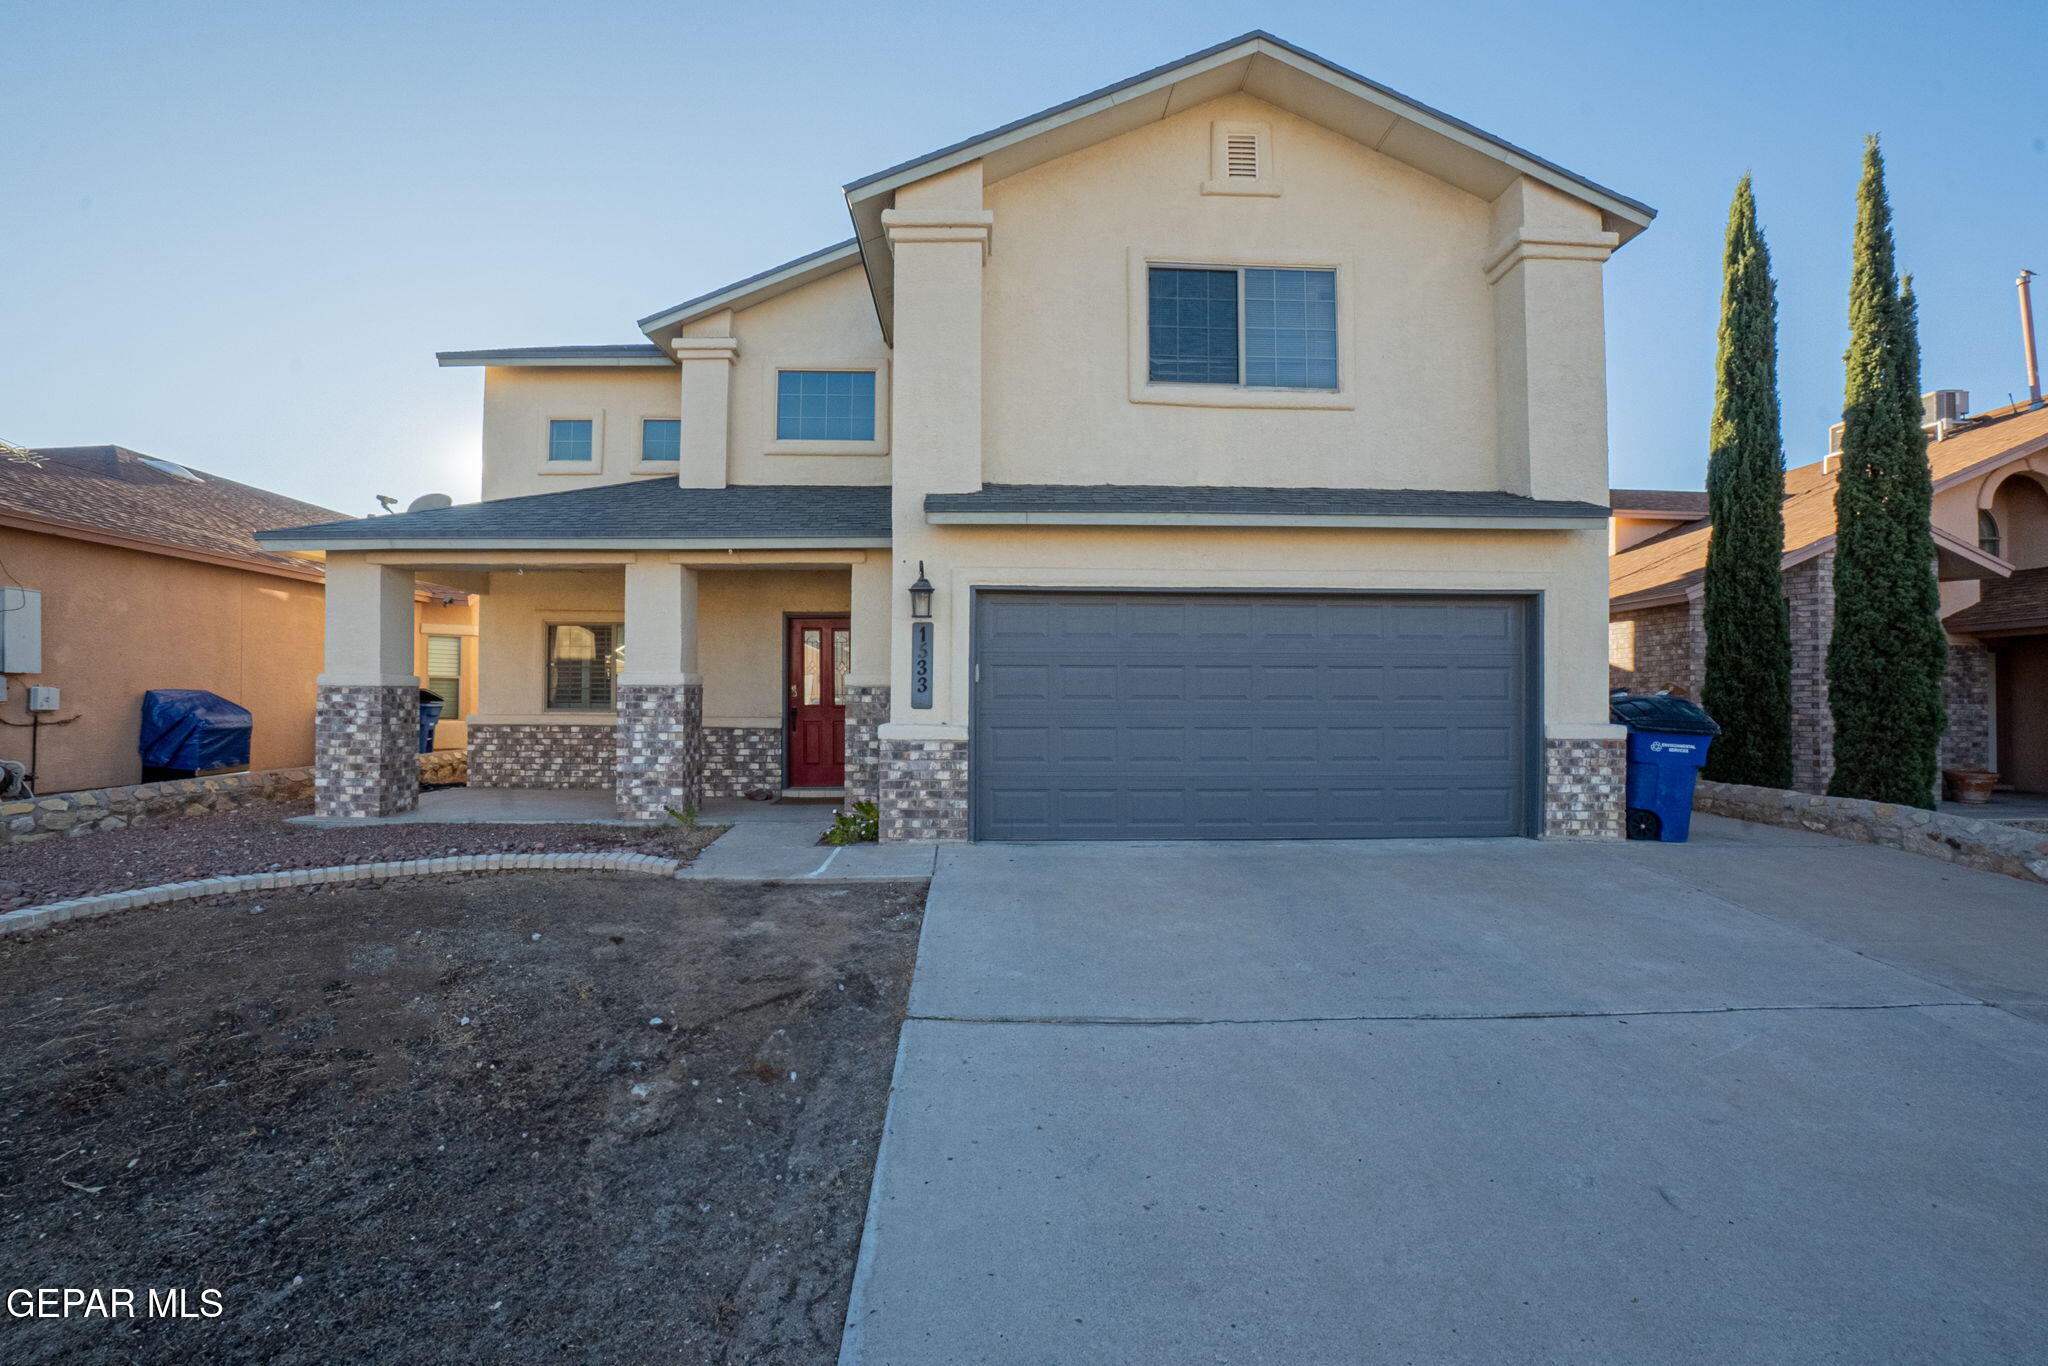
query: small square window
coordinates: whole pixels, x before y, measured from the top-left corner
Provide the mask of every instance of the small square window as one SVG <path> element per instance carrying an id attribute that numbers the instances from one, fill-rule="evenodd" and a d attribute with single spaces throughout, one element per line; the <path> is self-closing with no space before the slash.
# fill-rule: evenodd
<path id="1" fill-rule="evenodd" d="M 641 457 L 642 461 L 677 461 L 680 457 L 680 421 L 673 419 L 648 419 L 643 421 L 643 435 Z"/>
<path id="2" fill-rule="evenodd" d="M 875 374 L 871 371 L 807 371 L 785 370 L 778 373 L 777 414 L 777 438 L 781 440 L 868 441 L 875 440 Z"/>
<path id="3" fill-rule="evenodd" d="M 590 462 L 593 458 L 593 420 L 554 420 L 550 421 L 548 456 L 549 462 Z"/>

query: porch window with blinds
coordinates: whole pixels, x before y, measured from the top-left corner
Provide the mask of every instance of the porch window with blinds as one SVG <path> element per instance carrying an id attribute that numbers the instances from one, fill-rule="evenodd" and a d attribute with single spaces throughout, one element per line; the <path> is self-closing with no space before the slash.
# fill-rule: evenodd
<path id="1" fill-rule="evenodd" d="M 430 634 L 427 638 L 425 688 L 441 697 L 447 705 L 443 715 L 451 719 L 459 715 L 461 704 L 462 642 L 461 636 Z"/>
<path id="2" fill-rule="evenodd" d="M 548 708 L 564 710 L 613 710 L 616 704 L 616 677 L 622 660 L 622 627 L 616 623 L 555 624 L 548 627 Z"/>

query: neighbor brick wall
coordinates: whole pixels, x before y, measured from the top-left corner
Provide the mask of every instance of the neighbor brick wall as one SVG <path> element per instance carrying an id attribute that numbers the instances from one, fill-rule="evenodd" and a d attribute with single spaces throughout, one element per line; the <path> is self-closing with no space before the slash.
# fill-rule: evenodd
<path id="1" fill-rule="evenodd" d="M 1833 719 L 1829 707 L 1826 664 L 1834 616 L 1833 553 L 1817 555 L 1786 571 L 1782 576 L 1789 610 L 1792 661 L 1791 714 L 1794 789 L 1811 793 L 1824 793 L 1832 772 Z"/>
<path id="2" fill-rule="evenodd" d="M 1992 652 L 1980 644 L 1950 641 L 1941 691 L 1948 721 L 1939 749 L 1939 766 L 1944 769 L 1990 769 L 1995 767 L 1991 750 L 1991 727 L 1994 663 Z"/>
<path id="3" fill-rule="evenodd" d="M 1697 698 L 1703 671 L 1704 637 L 1700 622 L 1700 602 L 1696 601 L 1615 613 L 1610 620 L 1610 687 L 1653 693 L 1670 687 L 1681 691 L 1687 696 Z"/>

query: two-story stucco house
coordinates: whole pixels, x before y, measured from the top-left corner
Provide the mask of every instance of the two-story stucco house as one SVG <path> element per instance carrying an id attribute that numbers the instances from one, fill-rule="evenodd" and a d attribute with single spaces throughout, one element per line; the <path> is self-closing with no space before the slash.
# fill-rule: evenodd
<path id="1" fill-rule="evenodd" d="M 471 506 L 271 533 L 269 545 L 325 554 L 330 588 L 319 763 L 320 807 L 331 816 L 393 812 L 411 805 L 412 665 L 400 632 L 416 574 L 481 594 L 482 694 L 469 722 L 472 784 L 610 786 L 633 817 L 753 789 L 837 789 L 881 802 L 884 840 L 1620 835 L 1622 750 L 1606 704 L 1607 514 L 1602 271 L 1609 254 L 1650 223 L 1649 208 L 1271 36 L 1256 32 L 847 185 L 854 238 L 641 319 L 645 343 L 443 354 L 442 364 L 485 367 L 484 500 Z"/>

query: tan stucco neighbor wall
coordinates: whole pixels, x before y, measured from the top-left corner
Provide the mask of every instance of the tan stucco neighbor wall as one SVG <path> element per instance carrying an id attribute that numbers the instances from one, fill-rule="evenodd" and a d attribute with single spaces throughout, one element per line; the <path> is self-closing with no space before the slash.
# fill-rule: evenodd
<path id="1" fill-rule="evenodd" d="M 311 762 L 315 679 L 322 669 L 323 591 L 321 584 L 65 538 L 8 529 L 0 532 L 0 559 L 12 584 L 43 591 L 42 673 L 8 676 L 8 699 L 0 705 L 0 720 L 27 722 L 25 689 L 34 683 L 60 687 L 62 706 L 51 721 L 77 715 L 75 723 L 43 726 L 39 742 L 39 790 L 50 792 L 136 783 L 142 774 L 138 750 L 141 694 L 153 688 L 205 688 L 248 708 L 253 714 L 251 766 L 257 769 L 300 767 Z M 28 762 L 30 731 L 0 726 L 0 757 Z"/>

